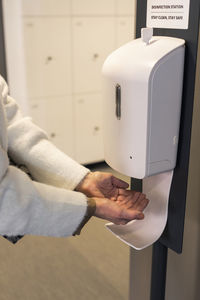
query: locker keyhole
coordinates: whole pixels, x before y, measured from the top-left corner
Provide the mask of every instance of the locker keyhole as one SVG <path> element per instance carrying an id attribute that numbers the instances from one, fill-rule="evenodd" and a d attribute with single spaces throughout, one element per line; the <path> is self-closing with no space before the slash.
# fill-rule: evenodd
<path id="1" fill-rule="evenodd" d="M 46 61 L 45 59 L 45 64 L 49 64 L 53 59 L 53 57 L 51 56 L 47 56 Z"/>

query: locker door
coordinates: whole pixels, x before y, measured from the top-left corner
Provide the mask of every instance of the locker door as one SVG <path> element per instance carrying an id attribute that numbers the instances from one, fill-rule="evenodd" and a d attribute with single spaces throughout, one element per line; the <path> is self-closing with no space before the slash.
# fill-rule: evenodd
<path id="1" fill-rule="evenodd" d="M 28 17 L 24 19 L 24 37 L 25 57 L 27 85 L 27 91 L 29 98 L 56 96 L 66 95 L 71 93 L 71 63 L 70 40 L 70 22 L 68 18 L 52 18 L 48 17 L 42 18 L 36 17 L 34 18 Z"/>
<path id="2" fill-rule="evenodd" d="M 67 97 L 62 97 L 55 99 L 47 98 L 39 99 L 35 99 L 31 101 L 30 108 L 30 113 L 34 123 L 38 125 L 47 132 L 49 139 L 61 150 L 70 156 L 74 158 L 74 132 L 72 108 L 72 97 L 66 96 Z"/>
<path id="3" fill-rule="evenodd" d="M 70 14 L 70 0 L 58 0 L 60 1 L 54 0 L 22 0 L 22 5 L 21 3 L 22 9 L 22 14 L 31 16 L 32 15 L 41 15 L 45 16 L 52 15 L 57 15 Z"/>
<path id="4" fill-rule="evenodd" d="M 101 15 L 114 14 L 115 8 L 115 0 L 100 0 L 102 1 L 96 0 L 72 0 L 72 13 L 76 15 L 95 15 L 93 14 Z"/>
<path id="5" fill-rule="evenodd" d="M 135 38 L 135 19 L 132 17 L 117 17 L 116 20 L 116 30 L 117 34 L 116 43 L 116 47 L 119 47 Z"/>
<path id="6" fill-rule="evenodd" d="M 117 15 L 125 15 L 123 14 L 134 15 L 135 17 L 135 12 L 136 0 L 116 0 L 117 4 Z"/>
<path id="7" fill-rule="evenodd" d="M 96 162 L 104 160 L 103 148 L 102 127 L 102 101 L 101 94 L 83 94 L 85 95 L 76 96 L 75 98 L 76 124 L 75 129 L 76 127 L 76 158 L 79 162 L 84 164 Z"/>
<path id="8" fill-rule="evenodd" d="M 114 18 L 110 17 L 92 17 L 88 18 L 74 18 L 73 21 L 73 65 L 73 92 L 80 93 L 97 92 L 101 90 L 101 69 L 104 61 L 107 55 L 114 49 L 115 43 L 115 25 Z"/>

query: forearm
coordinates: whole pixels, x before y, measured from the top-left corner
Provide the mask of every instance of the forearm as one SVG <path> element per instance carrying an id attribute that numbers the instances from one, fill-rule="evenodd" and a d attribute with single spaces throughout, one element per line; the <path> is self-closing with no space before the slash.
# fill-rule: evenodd
<path id="1" fill-rule="evenodd" d="M 31 119 L 27 117 L 23 118 L 15 101 L 15 100 L 8 96 L 5 104 L 5 108 L 8 121 L 8 149 L 9 155 L 17 164 L 24 165 L 27 167 L 32 176 L 36 181 L 73 190 L 86 175 L 89 171 L 89 170 L 80 165 L 58 149 L 49 141 L 45 132 L 39 127 L 32 123 Z"/>
<path id="2" fill-rule="evenodd" d="M 53 236 L 70 236 L 76 231 L 87 213 L 87 198 L 81 193 L 70 191 L 31 181 L 23 172 L 13 167 L 9 167 L 3 179 L 0 184 L 0 234 L 5 235 L 22 235 L 27 234 Z"/>
<path id="3" fill-rule="evenodd" d="M 85 215 L 82 221 L 76 230 L 73 235 L 79 235 L 82 229 L 85 225 L 90 219 L 91 217 L 95 215 L 96 207 L 96 201 L 92 198 L 88 198 L 87 203 L 87 210 Z"/>

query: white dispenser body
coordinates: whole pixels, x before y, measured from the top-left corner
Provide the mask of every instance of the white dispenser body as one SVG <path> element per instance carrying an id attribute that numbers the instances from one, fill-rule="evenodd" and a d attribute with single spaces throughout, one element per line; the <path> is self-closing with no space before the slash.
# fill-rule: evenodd
<path id="1" fill-rule="evenodd" d="M 114 169 L 128 176 L 141 179 L 151 175 L 174 169 L 176 162 L 181 107 L 185 44 L 184 40 L 176 38 L 158 36 L 154 36 L 147 45 L 142 39 L 136 39 L 126 44 L 113 52 L 106 60 L 103 66 L 104 88 L 104 137 L 105 159 L 108 164 Z"/>

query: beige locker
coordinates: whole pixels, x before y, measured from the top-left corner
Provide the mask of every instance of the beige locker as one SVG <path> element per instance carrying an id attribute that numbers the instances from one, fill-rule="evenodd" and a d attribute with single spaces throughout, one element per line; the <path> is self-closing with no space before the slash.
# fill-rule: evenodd
<path id="1" fill-rule="evenodd" d="M 76 122 L 75 120 L 76 126 L 75 124 L 76 132 L 76 157 L 77 161 L 84 164 L 98 162 L 104 159 L 103 143 L 102 132 L 102 98 L 101 94 L 84 94 L 75 97 L 74 102 L 75 100 L 75 116 Z"/>
<path id="2" fill-rule="evenodd" d="M 65 15 L 69 15 L 70 13 L 70 0 L 22 0 L 22 14 L 25 15 L 35 15 L 39 16 L 39 15 L 43 16 L 54 15 L 52 16 Z"/>
<path id="3" fill-rule="evenodd" d="M 116 6 L 117 12 L 116 10 L 117 15 L 128 15 L 135 16 L 135 14 L 136 0 L 116 0 Z"/>
<path id="4" fill-rule="evenodd" d="M 74 121 L 72 103 L 72 96 L 67 96 L 65 97 L 50 99 L 52 98 L 35 99 L 30 102 L 30 114 L 33 120 L 33 122 L 39 126 L 46 131 L 50 140 L 61 150 L 70 156 L 74 158 L 74 151 L 75 153 L 74 146 Z"/>
<path id="5" fill-rule="evenodd" d="M 116 20 L 116 46 L 117 48 L 130 41 L 134 39 L 135 37 L 135 21 L 133 17 L 117 17 Z"/>
<path id="6" fill-rule="evenodd" d="M 115 12 L 115 0 L 72 0 L 72 14 L 75 15 L 113 15 Z"/>
<path id="7" fill-rule="evenodd" d="M 135 0 L 58 0 L 22 0 L 22 8 L 26 69 L 27 91 L 31 109 L 31 114 L 36 123 L 47 131 L 50 139 L 63 151 L 83 164 L 99 162 L 104 159 L 103 147 L 101 106 L 102 101 L 101 97 L 102 79 L 101 71 L 104 60 L 114 49 L 133 39 L 135 30 L 133 17 Z"/>
<path id="8" fill-rule="evenodd" d="M 115 22 L 114 18 L 110 17 L 92 17 L 88 18 L 74 18 L 72 26 L 73 43 L 72 47 L 73 55 L 73 92 L 77 93 L 100 92 L 102 79 L 101 71 L 103 63 L 108 54 L 112 52 L 115 47 Z"/>
<path id="9" fill-rule="evenodd" d="M 28 98 L 33 98 L 55 96 L 62 96 L 71 93 L 71 49 L 70 45 L 71 41 L 70 22 L 69 18 L 33 17 L 35 18 L 27 17 L 23 21 L 24 35 L 25 59 Z"/>

